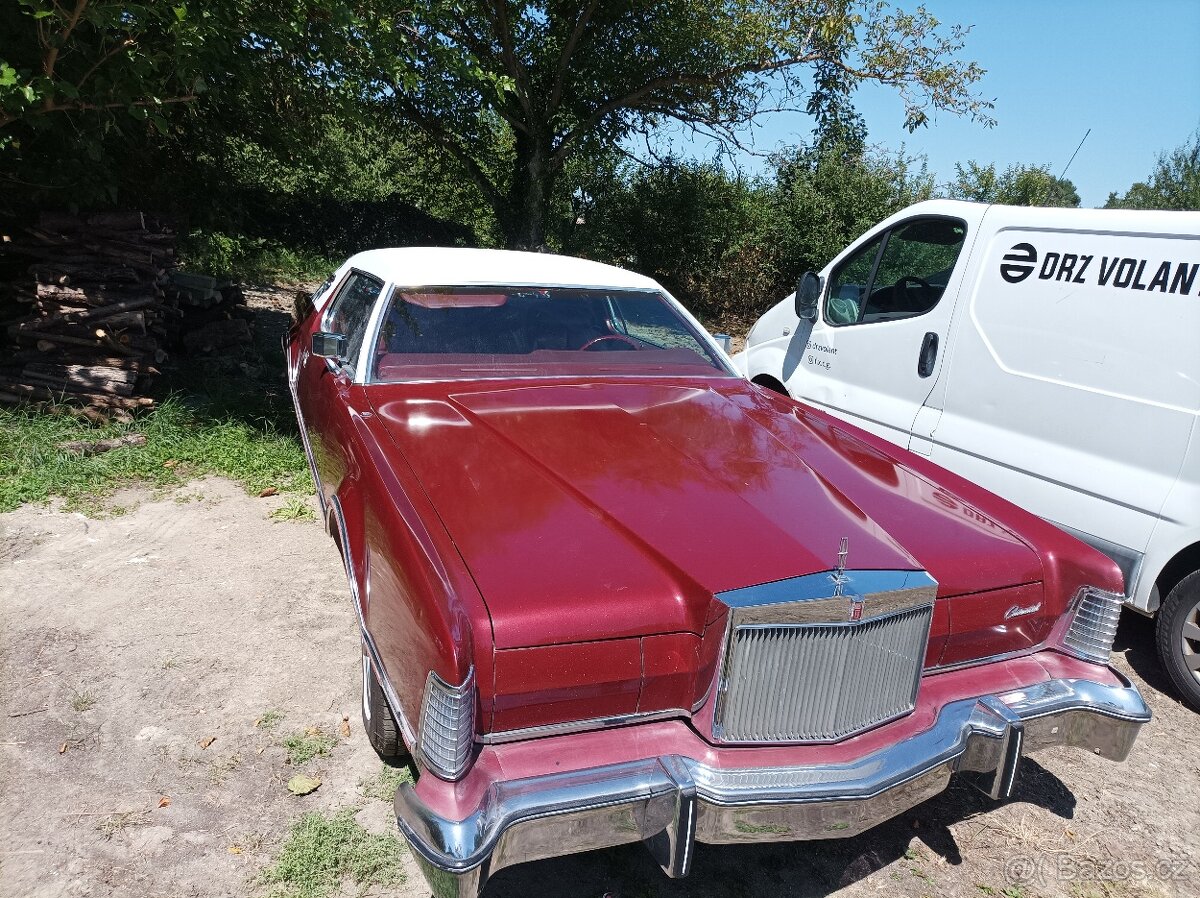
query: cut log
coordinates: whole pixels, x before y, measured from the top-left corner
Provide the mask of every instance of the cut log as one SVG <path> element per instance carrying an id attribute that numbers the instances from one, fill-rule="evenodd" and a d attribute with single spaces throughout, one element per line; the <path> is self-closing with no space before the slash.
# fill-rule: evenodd
<path id="1" fill-rule="evenodd" d="M 73 417 L 87 421 L 98 426 L 104 426 L 110 423 L 110 415 L 123 423 L 132 423 L 132 417 L 126 412 L 119 410 L 100 409 L 93 407 L 78 408 L 69 406 L 60 406 L 62 410 Z M 118 412 L 125 420 L 116 417 Z"/>
<path id="2" fill-rule="evenodd" d="M 73 303 L 81 305 L 95 306 L 124 301 L 149 296 L 160 297 L 162 292 L 155 286 L 150 284 L 141 285 L 127 284 L 110 286 L 105 284 L 74 286 L 40 283 L 36 285 L 36 299 Z"/>
<path id="3" fill-rule="evenodd" d="M 114 315 L 140 309 L 144 309 L 156 305 L 160 300 L 155 296 L 145 296 L 138 298 L 130 299 L 97 307 L 79 316 L 79 320 L 99 321 L 107 319 Z"/>
<path id="4" fill-rule="evenodd" d="M 84 455 L 92 455 L 99 454 L 124 447 L 145 445 L 146 441 L 145 435 L 138 433 L 129 433 L 118 437 L 95 441 L 69 441 L 57 444 L 59 449 Z"/>
<path id="5" fill-rule="evenodd" d="M 35 276 L 39 282 L 60 284 L 103 283 L 139 283 L 142 279 L 137 272 L 127 266 L 98 264 L 74 264 L 60 260 L 53 262 L 37 263 L 29 267 L 29 272 Z"/>
<path id="6" fill-rule="evenodd" d="M 60 365 L 49 363 L 31 362 L 26 364 L 22 370 L 22 376 L 35 376 L 52 379 L 61 379 L 77 385 L 86 387 L 94 384 L 98 385 L 110 383 L 125 384 L 133 384 L 139 376 L 137 372 L 120 367 L 89 365 Z M 115 392 L 100 387 L 102 392 Z M 82 392 L 96 392 L 93 388 Z"/>
<path id="7" fill-rule="evenodd" d="M 129 348 L 109 340 L 71 336 L 59 334 L 37 332 L 37 348 L 42 351 L 51 351 L 58 345 L 104 347 L 124 356 L 132 356 L 137 354 Z"/>
<path id="8" fill-rule="evenodd" d="M 83 220 L 77 216 L 66 213 L 42 212 L 38 218 L 39 226 L 45 230 L 64 233 L 69 233 L 82 230 L 85 225 Z"/>
<path id="9" fill-rule="evenodd" d="M 153 305 L 159 301 L 154 297 L 139 298 L 77 311 L 64 309 L 44 317 L 29 319 L 8 327 L 9 333 L 15 336 L 27 335 L 33 332 L 44 332 L 56 327 L 61 332 L 65 326 L 86 322 L 112 322 L 114 318 L 125 316 L 125 322 L 133 322 L 144 331 L 145 319 L 141 312 L 137 312 L 134 320 L 128 317 L 134 310 L 143 309 Z M 112 327 L 125 327 L 134 325 L 128 324 L 111 324 Z M 71 334 L 67 335 L 82 336 L 84 334 Z"/>
<path id="10" fill-rule="evenodd" d="M 88 217 L 87 224 L 91 229 L 110 229 L 120 231 L 143 231 L 146 227 L 144 215 L 140 212 L 111 212 L 107 213 L 97 213 Z"/>
<path id="11" fill-rule="evenodd" d="M 52 374 L 85 373 L 95 375 L 100 375 L 123 380 L 131 380 L 137 374 L 125 366 L 125 360 L 118 360 L 116 364 L 106 365 L 97 365 L 63 364 L 40 362 L 28 362 L 22 370 L 29 370 L 42 374 Z"/>
<path id="12" fill-rule="evenodd" d="M 109 331 L 133 329 L 142 334 L 146 333 L 145 313 L 141 311 L 131 311 L 129 312 L 118 312 L 105 316 L 102 322 L 104 330 Z M 98 328 L 97 336 L 101 335 Z"/>

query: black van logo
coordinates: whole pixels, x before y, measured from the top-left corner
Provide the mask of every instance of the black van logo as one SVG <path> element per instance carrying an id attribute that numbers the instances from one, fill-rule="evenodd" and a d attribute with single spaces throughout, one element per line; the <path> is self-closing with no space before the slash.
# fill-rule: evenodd
<path id="1" fill-rule="evenodd" d="M 1000 269 L 1000 274 L 1007 282 L 1015 284 L 1023 281 L 1033 272 L 1038 258 L 1036 249 L 1029 243 L 1022 242 L 1015 245 L 1003 257 Z"/>

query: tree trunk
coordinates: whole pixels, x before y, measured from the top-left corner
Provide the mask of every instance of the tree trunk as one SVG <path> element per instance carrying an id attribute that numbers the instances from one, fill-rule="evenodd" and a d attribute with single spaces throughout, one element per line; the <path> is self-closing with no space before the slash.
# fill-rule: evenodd
<path id="1" fill-rule="evenodd" d="M 501 219 L 510 249 L 546 251 L 546 221 L 549 203 L 557 173 L 550 161 L 549 142 L 521 135 L 516 141 L 514 174 L 508 197 L 508 211 Z"/>

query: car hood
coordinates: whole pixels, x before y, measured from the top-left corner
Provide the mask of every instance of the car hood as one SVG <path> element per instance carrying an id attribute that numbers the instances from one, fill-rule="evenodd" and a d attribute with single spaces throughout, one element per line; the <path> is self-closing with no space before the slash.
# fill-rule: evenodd
<path id="1" fill-rule="evenodd" d="M 840 540 L 848 539 L 848 569 L 927 570 L 939 583 L 939 598 L 1039 581 L 1039 557 L 1027 544 L 993 520 L 852 435 L 813 415 L 781 413 L 752 386 L 736 380 L 658 381 L 629 381 L 372 386 L 372 405 L 401 457 L 417 475 L 481 591 L 492 619 L 497 649 L 676 632 L 700 634 L 723 610 L 714 593 L 832 569 L 836 565 Z"/>

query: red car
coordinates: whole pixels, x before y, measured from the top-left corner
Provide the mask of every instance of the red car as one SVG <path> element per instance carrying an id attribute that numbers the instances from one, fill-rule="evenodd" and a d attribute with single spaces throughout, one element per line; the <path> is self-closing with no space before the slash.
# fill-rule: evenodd
<path id="1" fill-rule="evenodd" d="M 1115 564 L 1054 527 L 917 456 L 736 376 L 716 342 L 654 281 L 610 266 L 550 255 L 459 249 L 390 249 L 355 255 L 315 296 L 288 337 L 289 376 L 327 527 L 342 553 L 362 631 L 363 717 L 373 745 L 386 762 L 414 761 L 420 778 L 396 794 L 397 821 L 438 895 L 475 895 L 502 866 L 642 840 L 672 878 L 688 874 L 694 844 L 852 837 L 944 789 L 952 775 L 967 777 L 996 799 L 1010 795 L 1021 756 L 1050 745 L 1070 745 L 1120 761 L 1151 714 L 1134 686 L 1107 665 L 1124 589 Z"/>

